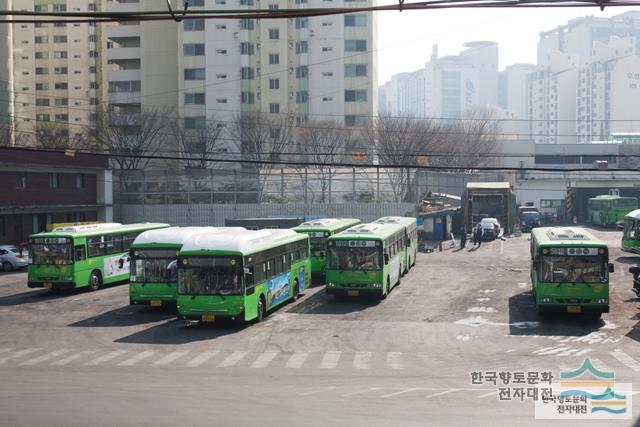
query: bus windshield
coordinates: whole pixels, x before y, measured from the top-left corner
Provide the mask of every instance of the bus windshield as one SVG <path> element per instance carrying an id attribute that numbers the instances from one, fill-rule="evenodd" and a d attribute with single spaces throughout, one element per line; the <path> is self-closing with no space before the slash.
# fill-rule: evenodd
<path id="1" fill-rule="evenodd" d="M 29 250 L 32 264 L 39 265 L 67 265 L 73 263 L 72 252 L 72 245 L 65 239 L 61 239 L 61 242 L 57 243 L 53 242 L 39 242 L 44 239 L 39 239 L 31 242 Z M 46 239 L 50 241 L 54 239 Z"/>
<path id="2" fill-rule="evenodd" d="M 207 257 L 205 258 L 192 258 L 184 259 L 188 264 L 181 263 L 178 272 L 178 294 L 203 295 L 242 295 L 242 269 L 239 257 Z"/>
<path id="3" fill-rule="evenodd" d="M 615 201 L 615 205 L 619 207 L 636 207 L 638 203 L 636 199 L 632 198 L 628 198 L 626 199 L 619 199 Z"/>
<path id="4" fill-rule="evenodd" d="M 606 259 L 596 256 L 544 256 L 541 258 L 540 273 L 540 281 L 554 283 L 608 283 L 608 265 Z"/>
<path id="5" fill-rule="evenodd" d="M 340 270 L 377 270 L 382 268 L 382 259 L 380 247 L 347 247 L 333 246 L 328 249 L 330 254 L 328 268 Z"/>
<path id="6" fill-rule="evenodd" d="M 142 250 L 134 250 L 134 256 L 130 265 L 130 270 L 131 278 L 137 282 L 148 283 L 173 283 L 177 282 L 177 275 L 176 268 L 170 268 L 170 264 L 177 259 L 176 253 L 176 249 L 144 249 Z"/>
<path id="7" fill-rule="evenodd" d="M 325 251 L 326 249 L 326 239 L 324 236 L 320 237 L 311 237 L 310 235 L 310 248 L 312 252 Z"/>

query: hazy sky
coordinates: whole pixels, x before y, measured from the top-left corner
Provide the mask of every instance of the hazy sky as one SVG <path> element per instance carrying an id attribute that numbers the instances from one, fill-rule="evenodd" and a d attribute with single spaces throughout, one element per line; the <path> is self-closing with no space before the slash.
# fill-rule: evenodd
<path id="1" fill-rule="evenodd" d="M 514 63 L 536 63 L 536 50 L 540 32 L 549 30 L 566 23 L 572 18 L 590 15 L 604 17 L 608 17 L 640 8 L 614 7 L 607 8 L 602 13 L 598 7 L 584 8 L 524 9 L 516 11 L 512 8 L 496 9 L 481 9 L 393 12 L 378 12 L 378 80 L 381 85 L 389 80 L 391 75 L 402 72 L 413 71 L 423 67 L 430 57 L 433 43 L 438 43 L 440 56 L 456 54 L 463 49 L 463 42 L 482 40 L 498 42 L 499 52 L 499 69 Z M 379 4 L 391 4 L 390 0 L 384 0 Z"/>

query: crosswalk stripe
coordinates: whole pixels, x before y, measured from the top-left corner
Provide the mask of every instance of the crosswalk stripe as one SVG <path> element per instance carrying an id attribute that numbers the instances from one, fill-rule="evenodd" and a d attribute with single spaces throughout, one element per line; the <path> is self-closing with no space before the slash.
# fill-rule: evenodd
<path id="1" fill-rule="evenodd" d="M 399 370 L 403 369 L 402 356 L 403 352 L 388 352 L 387 355 L 387 365 L 390 369 L 394 369 Z"/>
<path id="2" fill-rule="evenodd" d="M 98 350 L 86 350 L 84 351 L 80 351 L 80 352 L 69 356 L 51 363 L 52 366 L 61 366 L 66 365 L 75 360 L 83 358 L 92 354 L 96 352 Z"/>
<path id="3" fill-rule="evenodd" d="M 113 359 L 128 352 L 127 350 L 115 350 L 105 355 L 98 357 L 98 358 L 84 364 L 86 366 L 96 366 L 102 363 Z"/>
<path id="4" fill-rule="evenodd" d="M 339 397 L 347 397 L 362 394 L 372 391 L 378 390 L 382 388 L 380 387 L 369 387 L 369 388 L 361 390 L 348 393 L 342 395 Z"/>
<path id="5" fill-rule="evenodd" d="M 68 349 L 60 349 L 38 357 L 27 361 L 20 363 L 21 366 L 26 366 L 35 365 L 48 360 L 52 358 L 60 356 L 72 350 Z"/>
<path id="6" fill-rule="evenodd" d="M 41 349 L 39 348 L 30 348 L 22 350 L 21 350 L 11 355 L 1 358 L 0 359 L 0 365 L 5 363 L 8 360 L 12 358 L 18 358 L 35 352 Z"/>
<path id="7" fill-rule="evenodd" d="M 251 368 L 266 368 L 271 362 L 280 352 L 278 351 L 266 351 L 259 355 L 251 365 Z"/>
<path id="8" fill-rule="evenodd" d="M 292 355 L 286 363 L 285 368 L 295 369 L 299 369 L 304 363 L 309 355 L 309 353 L 301 352 L 297 352 Z"/>
<path id="9" fill-rule="evenodd" d="M 617 349 L 609 353 L 612 355 L 612 356 L 636 372 L 640 372 L 640 363 L 621 350 Z"/>
<path id="10" fill-rule="evenodd" d="M 573 353 L 575 353 L 579 351 L 579 349 L 574 348 L 570 348 L 570 349 L 556 354 L 556 357 L 570 356 Z"/>
<path id="11" fill-rule="evenodd" d="M 219 351 L 206 351 L 202 353 L 195 357 L 184 365 L 186 367 L 197 367 L 203 364 L 207 361 L 209 360 L 219 353 Z"/>
<path id="12" fill-rule="evenodd" d="M 158 360 L 153 363 L 152 366 L 162 366 L 167 365 L 172 362 L 188 354 L 188 351 L 177 351 L 170 353 Z"/>
<path id="13" fill-rule="evenodd" d="M 380 396 L 383 398 L 388 398 L 407 393 L 418 390 L 417 388 L 410 388 L 402 390 L 399 391 L 387 394 Z"/>
<path id="14" fill-rule="evenodd" d="M 549 350 L 556 348 L 557 347 L 547 347 L 543 348 L 533 351 L 534 355 L 535 354 Z"/>
<path id="15" fill-rule="evenodd" d="M 321 369 L 332 369 L 337 367 L 342 351 L 326 351 L 321 362 Z"/>
<path id="16" fill-rule="evenodd" d="M 432 398 L 444 395 L 458 391 L 458 389 L 451 389 L 432 394 L 426 396 L 426 398 Z"/>
<path id="17" fill-rule="evenodd" d="M 236 351 L 230 355 L 217 365 L 217 367 L 221 368 L 234 366 L 235 365 L 243 359 L 248 353 L 247 351 Z"/>
<path id="18" fill-rule="evenodd" d="M 371 358 L 371 352 L 356 352 L 354 356 L 353 364 L 354 368 L 359 369 L 368 369 L 369 367 L 370 362 Z"/>
<path id="19" fill-rule="evenodd" d="M 539 355 L 549 355 L 565 351 L 570 349 L 572 347 L 563 346 L 558 347 L 550 350 L 536 353 Z"/>
<path id="20" fill-rule="evenodd" d="M 575 356 L 581 356 L 588 353 L 592 351 L 592 349 L 584 349 L 575 354 Z"/>
<path id="21" fill-rule="evenodd" d="M 157 352 L 153 350 L 148 350 L 137 354 L 122 362 L 118 363 L 118 366 L 132 366 L 137 363 L 151 356 Z"/>

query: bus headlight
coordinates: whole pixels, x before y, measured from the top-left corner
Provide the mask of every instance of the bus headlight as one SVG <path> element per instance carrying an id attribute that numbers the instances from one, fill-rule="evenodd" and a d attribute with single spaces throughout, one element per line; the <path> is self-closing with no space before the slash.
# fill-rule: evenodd
<path id="1" fill-rule="evenodd" d="M 599 298 L 601 299 L 597 299 L 596 302 L 598 304 L 608 304 L 608 298 Z"/>
<path id="2" fill-rule="evenodd" d="M 381 288 L 382 286 L 382 284 L 380 283 L 373 283 L 371 286 L 375 288 Z"/>
<path id="3" fill-rule="evenodd" d="M 542 299 L 541 297 L 541 302 L 544 303 L 551 303 L 552 301 L 553 300 L 549 297 L 543 297 Z"/>
<path id="4" fill-rule="evenodd" d="M 327 283 L 327 287 L 332 287 L 332 288 L 336 286 L 336 283 L 330 282 L 331 283 Z"/>

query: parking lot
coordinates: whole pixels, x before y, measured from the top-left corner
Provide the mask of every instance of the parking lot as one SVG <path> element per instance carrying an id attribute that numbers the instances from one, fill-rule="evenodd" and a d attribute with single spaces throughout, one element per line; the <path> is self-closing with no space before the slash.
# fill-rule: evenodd
<path id="1" fill-rule="evenodd" d="M 26 272 L 0 273 L 0 379 L 0 411 L 3 425 L 124 425 L 130 423 L 156 425 L 241 425 L 254 424 L 315 425 L 336 424 L 407 425 L 448 424 L 480 425 L 495 424 L 534 424 L 534 404 L 530 401 L 499 401 L 496 385 L 472 385 L 470 372 L 487 370 L 554 371 L 578 369 L 586 356 L 600 369 L 615 371 L 616 378 L 640 388 L 640 302 L 631 291 L 631 275 L 627 269 L 640 261 L 620 251 L 620 232 L 595 230 L 595 234 L 610 245 L 610 261 L 616 265 L 611 277 L 611 311 L 598 322 L 574 315 L 561 315 L 539 319 L 530 293 L 528 235 L 485 243 L 477 250 L 452 250 L 419 255 L 416 265 L 387 299 L 336 299 L 326 296 L 322 286 L 312 288 L 299 300 L 273 311 L 263 323 L 242 325 L 227 323 L 187 327 L 171 310 L 129 305 L 127 285 L 108 287 L 95 292 L 54 293 L 26 288 Z M 632 424 L 639 422 L 640 404 L 634 403 Z M 290 414 L 285 423 L 282 414 Z"/>

